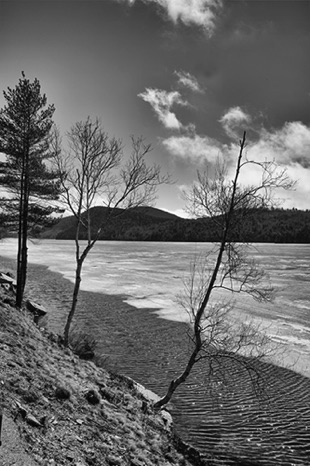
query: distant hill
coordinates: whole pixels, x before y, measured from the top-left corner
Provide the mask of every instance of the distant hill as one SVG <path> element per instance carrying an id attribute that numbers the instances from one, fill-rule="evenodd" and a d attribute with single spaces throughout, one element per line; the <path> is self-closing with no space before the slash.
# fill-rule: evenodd
<path id="1" fill-rule="evenodd" d="M 217 224 L 209 218 L 193 219 L 184 219 L 165 211 L 150 207 L 140 207 L 127 210 L 119 209 L 108 210 L 104 207 L 95 207 L 89 210 L 94 231 L 102 224 L 102 228 L 99 239 L 106 240 L 145 241 L 179 241 L 208 242 L 218 241 L 220 232 Z M 232 241 L 263 242 L 288 243 L 310 243 L 310 211 L 275 209 L 269 210 L 254 210 L 239 222 L 231 237 Z M 76 220 L 74 216 L 63 217 L 56 225 L 42 233 L 42 238 L 65 239 L 75 239 Z M 86 230 L 81 228 L 80 239 L 86 239 Z M 221 223 L 220 216 L 217 222 Z"/>
<path id="2" fill-rule="evenodd" d="M 97 206 L 90 209 L 90 214 L 93 231 L 96 231 L 102 225 L 102 232 L 99 239 L 123 239 L 123 234 L 127 237 L 129 232 L 134 228 L 148 229 L 151 225 L 157 225 L 163 223 L 177 221 L 182 219 L 174 214 L 152 207 L 138 207 L 126 210 L 122 209 L 109 209 L 105 207 L 101 207 Z M 53 227 L 44 231 L 41 236 L 42 238 L 59 239 L 74 239 L 77 222 L 75 216 L 69 216 L 60 219 Z M 86 230 L 81 227 L 81 239 L 86 238 Z"/>

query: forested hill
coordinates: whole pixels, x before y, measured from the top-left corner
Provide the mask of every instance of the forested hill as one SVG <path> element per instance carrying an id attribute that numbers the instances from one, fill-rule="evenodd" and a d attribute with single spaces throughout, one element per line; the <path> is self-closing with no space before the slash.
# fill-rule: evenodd
<path id="1" fill-rule="evenodd" d="M 104 225 L 100 234 L 100 239 L 107 240 L 148 241 L 186 241 L 200 242 L 217 241 L 219 237 L 215 223 L 210 219 L 184 219 L 170 213 L 150 207 L 141 207 L 128 210 L 116 209 L 111 212 L 103 207 L 93 207 L 90 212 L 94 232 L 100 225 Z M 271 210 L 254 210 L 240 223 L 238 228 L 233 233 L 231 239 L 235 241 L 288 243 L 310 243 L 310 211 L 275 209 Z M 67 239 L 74 239 L 75 235 L 76 221 L 75 217 L 71 216 L 62 219 L 52 228 L 43 233 L 42 238 Z M 86 230 L 82 228 L 80 235 L 81 239 L 86 239 Z"/>

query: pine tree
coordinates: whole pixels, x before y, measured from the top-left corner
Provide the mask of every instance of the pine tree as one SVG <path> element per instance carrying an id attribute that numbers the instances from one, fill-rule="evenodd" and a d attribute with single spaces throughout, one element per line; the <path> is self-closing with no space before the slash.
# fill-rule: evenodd
<path id="1" fill-rule="evenodd" d="M 58 173 L 48 168 L 48 160 L 53 156 L 50 144 L 53 124 L 52 118 L 55 110 L 53 105 L 47 105 L 47 99 L 45 94 L 41 95 L 41 86 L 37 78 L 30 82 L 22 71 L 22 77 L 14 89 L 9 88 L 3 92 L 6 104 L 0 111 L 0 151 L 6 155 L 6 161 L 0 163 L 0 184 L 7 194 L 1 198 L 0 208 L 5 219 L 6 230 L 17 231 L 18 237 L 16 306 L 21 308 L 26 281 L 27 269 L 27 240 L 30 232 L 37 232 L 46 221 L 51 213 L 55 210 L 49 203 L 57 199 L 59 191 Z"/>

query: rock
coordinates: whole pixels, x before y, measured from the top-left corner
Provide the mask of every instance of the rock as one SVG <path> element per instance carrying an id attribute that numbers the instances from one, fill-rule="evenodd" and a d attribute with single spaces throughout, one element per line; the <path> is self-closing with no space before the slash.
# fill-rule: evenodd
<path id="1" fill-rule="evenodd" d="M 34 301 L 28 300 L 27 299 L 26 305 L 27 309 L 33 314 L 34 318 L 34 322 L 41 327 L 46 327 L 47 323 L 47 312 L 45 308 L 39 304 L 35 303 Z"/>
<path id="2" fill-rule="evenodd" d="M 17 401 L 16 400 L 16 404 L 18 409 L 18 413 L 21 414 L 22 418 L 26 419 L 24 418 L 26 417 L 28 413 L 27 414 L 27 409 L 23 406 Z"/>
<path id="3" fill-rule="evenodd" d="M 109 465 L 114 466 L 114 465 L 117 466 L 123 464 L 123 460 L 122 457 L 111 455 L 110 454 L 107 458 L 108 462 Z"/>
<path id="4" fill-rule="evenodd" d="M 40 422 L 42 426 L 46 426 L 46 425 L 48 421 L 48 417 L 49 416 L 45 415 L 40 418 Z"/>
<path id="5" fill-rule="evenodd" d="M 28 413 L 25 418 L 25 421 L 30 425 L 36 427 L 42 427 L 41 423 L 35 418 L 32 414 Z"/>
<path id="6" fill-rule="evenodd" d="M 15 298 L 14 300 L 13 296 L 7 296 L 2 299 L 2 302 L 5 304 L 11 305 L 9 306 L 13 307 L 15 306 Z M 7 285 L 2 285 L 5 286 Z"/>
<path id="7" fill-rule="evenodd" d="M 21 414 L 22 417 L 29 425 L 37 427 L 42 427 L 40 421 L 27 411 L 28 410 L 17 401 L 14 403 L 16 403 L 18 410 L 18 414 Z"/>
<path id="8" fill-rule="evenodd" d="M 70 391 L 63 387 L 57 387 L 55 391 L 55 395 L 57 399 L 65 400 L 70 398 L 71 394 L 70 395 Z"/>
<path id="9" fill-rule="evenodd" d="M 85 360 L 92 360 L 94 358 L 95 354 L 95 352 L 90 348 L 85 348 L 76 354 L 78 355 L 80 359 Z"/>
<path id="10" fill-rule="evenodd" d="M 24 392 L 26 393 L 23 394 L 23 398 L 25 402 L 29 403 L 33 403 L 37 401 L 39 398 L 39 396 L 34 389 L 30 389 Z"/>
<path id="11" fill-rule="evenodd" d="M 2 272 L 0 272 L 0 283 L 3 288 L 7 290 L 5 291 L 11 291 L 15 292 L 16 288 L 16 280 L 8 274 L 6 274 Z M 12 304 L 10 303 L 9 303 L 7 304 Z"/>
<path id="12" fill-rule="evenodd" d="M 5 274 L 2 272 L 0 272 L 0 283 L 3 284 L 7 284 L 12 286 L 16 286 L 16 282 L 14 278 L 13 278 L 7 274 Z"/>
<path id="13" fill-rule="evenodd" d="M 85 396 L 86 399 L 90 404 L 95 405 L 100 403 L 100 396 L 95 390 L 91 389 L 87 391 L 84 396 Z"/>
<path id="14" fill-rule="evenodd" d="M 26 305 L 27 309 L 32 312 L 35 316 L 40 316 L 42 317 L 46 315 L 47 313 L 47 312 L 45 308 L 39 304 L 35 303 L 34 301 L 28 300 L 27 299 Z"/>

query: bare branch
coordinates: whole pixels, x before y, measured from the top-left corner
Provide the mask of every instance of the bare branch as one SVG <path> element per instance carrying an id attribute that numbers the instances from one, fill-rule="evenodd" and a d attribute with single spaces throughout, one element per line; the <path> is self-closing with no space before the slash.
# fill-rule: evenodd
<path id="1" fill-rule="evenodd" d="M 242 228 L 243 219 L 256 209 L 271 206 L 273 202 L 273 192 L 275 188 L 290 189 L 295 185 L 288 177 L 285 170 L 280 170 L 274 162 L 261 163 L 248 160 L 243 153 L 247 143 L 245 132 L 241 141 L 233 180 L 228 179 L 225 162 L 217 162 L 212 178 L 207 170 L 198 174 L 197 181 L 185 195 L 188 202 L 188 210 L 197 217 L 210 217 L 217 227 L 219 243 L 212 252 L 195 260 L 192 265 L 189 279 L 185 283 L 184 292 L 179 301 L 188 314 L 192 328 L 191 340 L 193 345 L 192 351 L 183 371 L 176 379 L 171 381 L 165 396 L 156 403 L 154 407 L 159 408 L 169 402 L 177 387 L 187 379 L 193 367 L 198 361 L 207 360 L 209 364 L 209 376 L 215 365 L 219 365 L 222 359 L 232 360 L 246 369 L 251 379 L 256 379 L 257 374 L 252 358 L 262 358 L 266 353 L 268 339 L 263 331 L 254 323 L 239 322 L 234 318 L 232 297 L 236 293 L 245 293 L 259 301 L 268 302 L 273 299 L 273 290 L 265 273 L 254 261 L 248 258 L 248 245 L 244 243 L 237 244 L 233 242 L 233 235 L 236 230 Z M 262 173 L 256 185 L 248 186 L 241 186 L 239 180 L 241 170 L 253 163 Z M 240 354 L 251 358 L 241 358 Z M 228 299 L 223 299 L 224 294 Z"/>
<path id="2" fill-rule="evenodd" d="M 75 312 L 81 280 L 82 266 L 88 254 L 99 238 L 103 229 L 108 223 L 116 211 L 116 207 L 126 209 L 142 205 L 148 205 L 154 201 L 158 185 L 168 182 L 168 177 L 160 175 L 160 169 L 158 165 L 150 166 L 146 164 L 145 158 L 151 149 L 150 145 L 144 143 L 143 138 L 132 138 L 132 154 L 128 161 L 124 161 L 124 154 L 121 141 L 114 138 L 109 138 L 107 133 L 102 129 L 99 119 L 92 121 L 89 116 L 86 121 L 78 122 L 73 126 L 68 134 L 68 149 L 67 153 L 61 153 L 59 132 L 55 131 L 54 138 L 54 162 L 61 175 L 61 184 L 63 188 L 62 200 L 76 218 L 77 222 L 75 238 L 76 250 L 76 273 L 72 304 L 64 332 L 65 344 L 68 344 L 70 326 Z M 102 222 L 95 225 L 91 213 L 91 208 L 98 204 L 104 204 L 107 208 L 106 216 Z M 80 235 L 82 230 L 86 231 L 87 242 L 85 248 L 80 246 Z"/>

